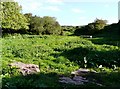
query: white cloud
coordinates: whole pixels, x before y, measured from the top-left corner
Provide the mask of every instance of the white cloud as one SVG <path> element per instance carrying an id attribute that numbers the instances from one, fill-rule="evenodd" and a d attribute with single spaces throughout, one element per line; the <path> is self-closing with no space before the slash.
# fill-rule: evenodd
<path id="1" fill-rule="evenodd" d="M 110 3 L 114 2 L 118 2 L 120 0 L 46 0 L 46 2 L 55 3 L 59 3 L 63 2 L 61 3 L 66 2 L 99 2 L 97 3 L 104 2 L 112 2 Z M 44 1 L 45 0 L 43 0 L 43 1 Z"/>
<path id="2" fill-rule="evenodd" d="M 42 10 L 50 10 L 50 11 L 60 11 L 60 8 L 58 6 L 54 6 L 54 5 L 49 5 L 49 3 L 54 3 L 56 5 L 56 4 L 62 4 L 62 0 L 38 0 L 38 1 L 37 0 L 36 1 L 33 1 L 33 0 L 25 0 L 25 1 L 21 1 L 21 0 L 15 0 L 18 1 L 19 4 L 22 5 L 22 8 L 26 12 L 27 10 L 28 12 L 34 12 L 34 11 L 38 11 L 39 10 L 39 11 L 42 11 Z M 46 1 L 48 4 L 46 4 Z M 48 2 L 50 2 L 48 3 Z"/>
<path id="3" fill-rule="evenodd" d="M 112 2 L 110 3 L 114 2 L 118 2 L 120 0 L 62 0 L 65 2 L 103 2 L 101 3 L 106 2 Z"/>
<path id="4" fill-rule="evenodd" d="M 108 24 L 117 23 L 118 22 L 118 18 L 111 17 L 110 19 L 110 17 L 106 20 L 108 20 Z"/>
<path id="5" fill-rule="evenodd" d="M 38 0 L 38 3 L 37 1 L 29 0 L 23 0 L 25 1 L 19 0 L 14 0 L 17 1 L 19 4 L 20 5 L 22 6 L 22 10 L 24 10 L 26 12 L 31 12 L 32 14 L 33 11 L 41 9 L 43 7 L 43 3 Z"/>
<path id="6" fill-rule="evenodd" d="M 78 9 L 79 8 L 75 8 L 71 10 L 73 11 L 71 12 L 78 13 L 84 13 L 86 11 L 82 10 Z"/>
<path id="7" fill-rule="evenodd" d="M 46 0 L 45 2 L 53 4 L 63 4 L 64 0 Z"/>
<path id="8" fill-rule="evenodd" d="M 48 6 L 43 9 L 54 11 L 61 11 L 59 10 L 61 9 L 56 6 Z"/>
<path id="9" fill-rule="evenodd" d="M 88 19 L 85 17 L 80 17 L 77 19 L 82 20 Z"/>
<path id="10" fill-rule="evenodd" d="M 98 19 L 107 20 L 107 24 L 117 23 L 118 21 L 118 17 L 116 16 L 117 17 L 113 16 L 102 17 L 99 16 L 97 17 Z"/>
<path id="11" fill-rule="evenodd" d="M 109 8 L 110 6 L 111 5 L 108 4 L 104 5 L 104 7 Z"/>
<path id="12" fill-rule="evenodd" d="M 40 9 L 38 8 L 42 7 L 42 3 L 39 3 L 35 2 L 30 4 L 30 8 L 33 10 Z M 28 8 L 29 8 L 29 7 L 28 6 Z"/>

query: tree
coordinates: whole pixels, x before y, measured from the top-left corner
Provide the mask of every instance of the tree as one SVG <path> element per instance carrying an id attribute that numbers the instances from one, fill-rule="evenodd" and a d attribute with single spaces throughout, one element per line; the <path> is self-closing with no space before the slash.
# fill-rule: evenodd
<path id="1" fill-rule="evenodd" d="M 107 24 L 107 20 L 98 19 L 97 18 L 94 22 L 90 23 L 87 25 L 80 28 L 76 29 L 75 34 L 78 35 L 78 34 L 81 35 L 92 35 L 98 33 L 103 29 L 104 29 L 104 28 Z"/>
<path id="2" fill-rule="evenodd" d="M 119 19 L 118 26 L 119 32 L 120 34 L 120 21 Z"/>
<path id="3" fill-rule="evenodd" d="M 43 27 L 42 18 L 37 16 L 33 16 L 30 21 L 30 27 L 29 31 L 33 33 L 31 34 L 38 34 L 36 35 L 41 34 L 42 34 L 43 30 L 44 32 L 45 30 Z"/>
<path id="4" fill-rule="evenodd" d="M 33 16 L 29 13 L 25 14 L 25 16 L 28 20 L 30 24 L 29 27 L 29 31 L 28 29 L 29 33 L 34 34 L 50 34 L 48 35 L 53 34 L 60 34 L 61 32 L 61 27 L 54 17 L 44 16 L 43 18 L 38 16 Z"/>
<path id="5" fill-rule="evenodd" d="M 17 4 L 19 3 L 15 2 L 0 2 L 0 4 L 2 8 L 3 11 L 1 12 L 2 18 L 2 29 L 5 30 L 16 31 L 20 29 L 28 29 L 28 25 L 27 20 L 23 14 L 21 13 L 20 13 L 22 9 L 22 7 Z"/>
<path id="6" fill-rule="evenodd" d="M 26 18 L 28 22 L 29 24 L 32 17 L 32 13 L 25 13 L 24 15 Z"/>
<path id="7" fill-rule="evenodd" d="M 88 34 L 95 34 L 99 32 L 103 29 L 104 29 L 104 28 L 107 24 L 106 25 L 107 21 L 108 20 L 97 19 L 92 23 L 90 23 L 86 26 L 88 31 Z"/>
<path id="8" fill-rule="evenodd" d="M 61 28 L 60 24 L 56 21 L 56 18 L 47 16 L 44 16 L 42 20 L 44 25 L 43 26 L 45 30 L 43 33 L 46 34 L 60 34 L 61 32 Z"/>
<path id="9" fill-rule="evenodd" d="M 97 19 L 94 21 L 94 24 L 95 30 L 100 30 L 104 28 L 107 24 L 107 20 Z"/>

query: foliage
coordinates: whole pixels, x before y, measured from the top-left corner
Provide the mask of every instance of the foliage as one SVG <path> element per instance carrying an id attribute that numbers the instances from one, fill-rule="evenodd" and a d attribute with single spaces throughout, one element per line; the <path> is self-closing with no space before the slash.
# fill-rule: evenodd
<path id="1" fill-rule="evenodd" d="M 62 30 L 62 34 L 60 35 L 73 35 L 76 28 L 76 26 L 61 26 Z"/>
<path id="2" fill-rule="evenodd" d="M 43 22 L 43 26 L 45 30 L 43 33 L 46 34 L 60 34 L 61 32 L 61 28 L 59 24 L 56 20 L 56 18 L 47 16 L 44 16 L 42 20 Z"/>
<path id="3" fill-rule="evenodd" d="M 3 11 L 1 12 L 2 16 L 2 25 L 3 31 L 4 31 L 8 30 L 13 31 L 21 29 L 25 29 L 23 30 L 28 29 L 28 28 L 27 24 L 28 26 L 27 20 L 22 13 L 20 13 L 22 8 L 23 7 L 19 6 L 17 2 L 0 2 L 1 6 Z"/>
<path id="4" fill-rule="evenodd" d="M 75 33 L 77 35 L 81 35 L 85 34 L 88 35 L 92 35 L 98 33 L 103 29 L 104 29 L 104 28 L 106 25 L 107 21 L 105 20 L 100 19 L 96 19 L 93 23 L 89 23 L 88 25 L 80 27 L 81 28 L 78 27 L 76 28 Z"/>
<path id="5" fill-rule="evenodd" d="M 31 34 L 41 34 L 44 30 L 43 26 L 42 25 L 41 21 L 42 23 L 41 19 L 42 21 L 42 18 L 35 16 L 33 17 L 31 17 L 30 23 L 30 27 L 29 31 L 33 33 Z"/>
<path id="6" fill-rule="evenodd" d="M 36 36 L 22 35 L 24 36 L 19 35 L 17 36 L 11 36 L 8 38 L 4 38 L 3 43 L 3 57 L 9 59 L 9 58 L 12 59 L 11 61 L 16 58 L 20 58 L 23 62 L 33 62 L 34 59 L 39 59 L 36 61 L 42 61 L 44 66 L 45 65 L 46 65 L 46 68 L 49 63 L 50 66 L 48 67 L 54 66 L 53 69 L 56 65 L 57 62 L 58 63 L 63 64 L 63 63 L 67 64 L 66 66 L 71 64 L 71 62 L 77 63 L 80 67 L 84 67 L 84 57 L 86 57 L 87 63 L 87 67 L 97 67 L 100 65 L 102 65 L 106 67 L 113 67 L 113 65 L 118 66 L 120 66 L 119 64 L 120 50 L 118 45 L 112 46 L 114 45 L 105 45 L 107 44 L 102 45 L 94 44 L 90 41 L 86 40 L 82 38 L 77 37 L 57 36 Z M 46 61 L 50 60 L 52 60 L 48 62 Z M 46 63 L 47 62 L 47 65 L 45 64 L 44 63 L 44 62 Z M 58 67 L 59 65 L 60 64 L 57 64 Z M 106 40 L 105 40 L 106 42 L 108 41 Z M 108 42 L 110 42 L 109 39 Z"/>
<path id="7" fill-rule="evenodd" d="M 29 22 L 30 23 L 28 32 L 32 34 L 38 34 L 36 35 L 41 34 L 50 34 L 48 35 L 53 34 L 60 34 L 61 32 L 61 27 L 59 23 L 58 23 L 54 17 L 44 16 L 43 18 L 38 16 L 32 16 L 32 14 L 30 13 L 26 13 L 25 16 L 28 20 Z"/>
<path id="8" fill-rule="evenodd" d="M 32 17 L 32 13 L 25 13 L 24 15 L 30 24 L 30 21 Z"/>
<path id="9" fill-rule="evenodd" d="M 88 68 L 94 70 L 95 70 L 100 73 L 98 73 L 90 75 L 86 75 L 88 79 L 92 77 L 93 81 L 99 81 L 105 86 L 118 86 L 119 88 L 120 78 L 119 79 L 120 71 L 119 73 L 120 69 L 119 70 L 120 64 L 120 41 L 118 33 L 120 21 L 116 24 L 106 25 L 107 21 L 105 20 L 97 19 L 92 23 L 87 24 L 89 25 L 83 26 L 63 26 L 61 27 L 54 17 L 44 16 L 45 17 L 34 16 L 33 17 L 31 13 L 22 14 L 20 13 L 21 9 L 21 5 L 20 7 L 17 2 L 2 2 L 0 3 L 2 6 L 3 12 L 1 13 L 3 22 L 2 23 L 2 27 L 4 31 L 17 32 L 21 33 L 21 30 L 23 33 L 36 34 L 34 35 L 9 34 L 8 35 L 0 39 L 3 43 L 2 48 L 2 73 L 0 76 L 2 79 L 3 88 L 11 88 L 11 89 L 19 87 L 24 87 L 29 86 L 29 87 L 34 89 L 36 87 L 59 87 L 62 85 L 59 83 L 58 80 L 59 76 L 63 75 L 64 73 L 64 76 L 70 76 L 70 73 L 75 70 L 81 68 Z M 7 65 L 15 61 L 18 61 L 26 63 L 31 63 L 36 64 L 40 66 L 40 70 L 41 72 L 39 74 L 26 76 L 22 76 L 18 70 L 17 72 L 15 67 L 11 68 Z M 95 38 L 90 38 L 86 39 L 76 36 L 55 36 L 56 34 L 67 35 L 73 35 L 74 31 L 76 35 L 86 34 L 89 35 L 98 33 L 102 33 L 101 34 L 93 35 L 97 37 Z M 63 85 L 62 86 L 66 89 L 67 85 Z M 81 86 L 87 86 L 87 84 L 83 85 Z M 69 86 L 72 86 L 77 87 L 73 85 L 68 85 Z M 28 29 L 27 31 L 24 29 Z M 94 77 L 96 80 L 93 79 Z M 88 86 L 90 86 L 89 83 Z M 94 86 L 94 84 L 91 85 Z"/>
<path id="10" fill-rule="evenodd" d="M 119 31 L 120 34 L 120 19 L 118 23 L 117 23 Z"/>
<path id="11" fill-rule="evenodd" d="M 17 34 L 13 35 L 10 35 L 0 39 L 3 43 L 2 50 L 2 68 L 3 68 L 1 77 L 3 78 L 3 87 L 6 88 L 6 87 L 10 88 L 22 86 L 25 87 L 25 86 L 36 87 L 43 87 L 54 86 L 52 87 L 58 86 L 62 86 L 58 81 L 58 76 L 63 74 L 67 76 L 73 71 L 79 68 L 84 67 L 90 68 L 94 69 L 99 72 L 117 71 L 120 65 L 119 66 L 120 59 L 119 61 L 120 55 L 120 49 L 119 45 L 111 45 L 103 44 L 105 45 L 99 44 L 95 44 L 90 41 L 90 39 L 85 39 L 75 36 L 66 36 L 38 35 L 23 35 Z M 15 71 L 15 69 L 10 70 L 8 64 L 15 61 L 20 61 L 26 63 L 31 63 L 35 64 L 40 65 L 40 74 L 36 75 L 25 76 L 25 77 L 20 75 L 19 72 Z M 102 84 L 106 85 L 110 84 L 110 87 L 111 86 L 115 84 L 119 84 L 119 76 L 117 72 L 116 73 L 116 74 L 111 75 L 100 74 L 94 75 L 92 76 L 97 78 L 96 79 L 103 81 Z M 105 40 L 108 44 L 110 41 L 105 39 Z M 110 75 L 112 77 L 108 79 L 107 79 Z M 115 83 L 111 85 L 112 82 L 113 83 L 113 82 Z M 115 79 L 113 81 L 112 78 L 113 78 Z M 102 66 L 102 67 L 99 66 L 103 65 Z M 97 38 L 92 38 L 95 39 Z M 111 68 L 113 69 L 108 69 Z M 47 79 L 48 81 L 45 80 Z"/>

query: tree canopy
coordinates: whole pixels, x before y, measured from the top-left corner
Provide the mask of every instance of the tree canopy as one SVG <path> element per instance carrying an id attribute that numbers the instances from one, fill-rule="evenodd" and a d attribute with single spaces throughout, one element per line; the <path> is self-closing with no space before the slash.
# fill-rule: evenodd
<path id="1" fill-rule="evenodd" d="M 15 30 L 24 29 L 28 29 L 28 25 L 27 20 L 23 14 L 21 13 L 22 7 L 17 4 L 19 3 L 15 2 L 0 2 L 2 10 L 1 12 L 2 18 L 2 26 L 0 26 L 4 29 L 10 29 Z"/>
<path id="2" fill-rule="evenodd" d="M 34 34 L 50 34 L 48 35 L 53 34 L 60 34 L 61 32 L 61 27 L 59 23 L 57 22 L 55 17 L 46 16 L 42 17 L 36 16 L 37 15 L 33 16 L 32 15 L 31 13 L 28 13 L 24 14 L 28 21 L 29 21 L 30 25 L 29 26 L 29 31 L 28 29 L 29 33 Z"/>
<path id="3" fill-rule="evenodd" d="M 75 34 L 78 35 L 82 34 L 86 34 L 90 35 L 91 33 L 91 35 L 97 33 L 103 29 L 104 29 L 104 28 L 107 24 L 107 20 L 98 19 L 97 18 L 94 22 L 90 23 L 87 25 L 83 26 L 79 28 L 76 28 Z"/>

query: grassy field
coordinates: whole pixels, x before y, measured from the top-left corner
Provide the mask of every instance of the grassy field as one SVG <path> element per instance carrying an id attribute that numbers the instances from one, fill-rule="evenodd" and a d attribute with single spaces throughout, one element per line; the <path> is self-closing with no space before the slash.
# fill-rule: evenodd
<path id="1" fill-rule="evenodd" d="M 85 76 L 89 79 L 95 79 L 95 80 L 100 82 L 101 83 L 105 86 L 114 87 L 120 87 L 120 58 L 120 39 L 108 38 L 82 38 L 79 36 L 52 36 L 45 35 L 41 36 L 35 35 L 22 35 L 16 34 L 18 35 L 10 35 L 0 39 L 2 42 L 2 73 L 1 78 L 3 78 L 2 80 L 3 88 L 8 88 L 8 89 L 12 88 L 16 89 L 18 87 L 23 87 L 28 86 L 32 88 L 39 87 L 78 87 L 74 85 L 68 85 L 62 84 L 58 82 L 58 79 L 60 75 L 70 76 L 70 73 L 80 68 L 87 68 L 99 72 L 98 74 Z M 36 64 L 40 66 L 40 73 L 36 75 L 24 76 L 23 76 L 18 73 L 13 69 L 11 75 L 11 71 L 8 65 L 8 64 L 13 62 L 16 61 L 27 63 L 31 63 Z M 93 84 L 89 84 L 89 83 L 84 85 L 80 85 L 80 87 L 95 86 L 97 85 Z M 85 63 L 84 57 L 86 57 L 86 59 L 87 63 Z M 102 69 L 98 67 L 102 65 Z"/>

